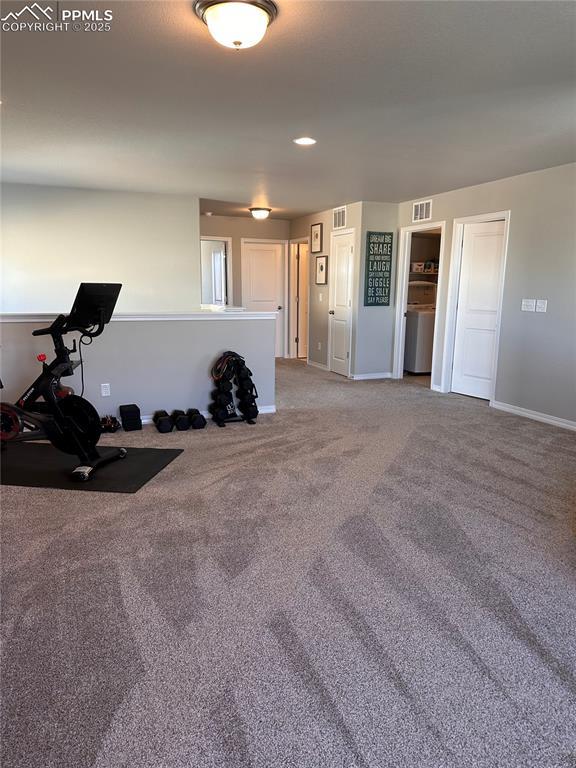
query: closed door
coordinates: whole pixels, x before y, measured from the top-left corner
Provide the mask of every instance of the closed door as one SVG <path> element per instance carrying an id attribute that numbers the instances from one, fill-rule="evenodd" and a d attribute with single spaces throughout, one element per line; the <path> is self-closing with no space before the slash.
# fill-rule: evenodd
<path id="1" fill-rule="evenodd" d="M 452 382 L 451 391 L 484 399 L 490 399 L 493 395 L 498 312 L 501 292 L 502 271 L 504 252 L 504 221 L 465 224 L 464 231 L 458 299 Z"/>
<path id="2" fill-rule="evenodd" d="M 350 362 L 349 358 L 351 334 L 351 291 L 354 237 L 352 233 L 332 237 L 331 265 L 330 272 L 331 281 L 330 302 L 330 347 L 329 362 L 331 370 L 342 375 L 348 376 L 350 371 Z"/>
<path id="3" fill-rule="evenodd" d="M 277 312 L 276 331 L 276 357 L 284 357 L 284 319 L 285 313 L 283 305 L 284 299 L 284 247 L 282 243 L 271 243 L 243 242 L 242 247 L 242 303 L 246 310 L 267 312 L 272 311 Z"/>

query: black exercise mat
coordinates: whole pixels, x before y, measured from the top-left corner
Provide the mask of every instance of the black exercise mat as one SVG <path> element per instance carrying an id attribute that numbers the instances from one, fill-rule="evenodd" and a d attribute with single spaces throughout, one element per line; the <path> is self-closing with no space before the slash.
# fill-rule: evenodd
<path id="1" fill-rule="evenodd" d="M 91 479 L 86 482 L 78 482 L 71 479 L 70 473 L 80 463 L 77 457 L 62 453 L 49 444 L 29 443 L 15 443 L 8 445 L 1 453 L 1 483 L 5 485 L 121 493 L 135 493 L 184 451 L 180 449 L 128 448 L 127 456 L 97 469 Z"/>

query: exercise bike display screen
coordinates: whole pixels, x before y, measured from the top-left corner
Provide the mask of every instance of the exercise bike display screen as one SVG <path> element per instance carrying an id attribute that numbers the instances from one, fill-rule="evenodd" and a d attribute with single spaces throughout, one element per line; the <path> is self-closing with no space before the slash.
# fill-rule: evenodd
<path id="1" fill-rule="evenodd" d="M 78 290 L 72 309 L 68 317 L 68 326 L 86 328 L 91 326 L 107 324 L 111 319 L 122 285 L 113 283 L 81 283 Z"/>

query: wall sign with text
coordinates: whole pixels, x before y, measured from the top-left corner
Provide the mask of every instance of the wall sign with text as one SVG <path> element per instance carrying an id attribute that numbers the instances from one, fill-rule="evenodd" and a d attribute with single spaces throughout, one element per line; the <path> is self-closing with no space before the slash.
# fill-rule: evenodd
<path id="1" fill-rule="evenodd" d="M 372 232 L 368 231 L 366 242 L 366 256 L 364 306 L 390 306 L 390 301 L 393 232 Z"/>

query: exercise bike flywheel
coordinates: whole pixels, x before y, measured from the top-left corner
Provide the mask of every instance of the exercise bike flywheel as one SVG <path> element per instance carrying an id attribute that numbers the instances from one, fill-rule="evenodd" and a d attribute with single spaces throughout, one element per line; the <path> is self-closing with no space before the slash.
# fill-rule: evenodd
<path id="1" fill-rule="evenodd" d="M 0 440 L 3 442 L 7 442 L 17 436 L 20 432 L 22 427 L 20 418 L 17 412 L 9 404 L 3 403 L 0 406 Z"/>
<path id="2" fill-rule="evenodd" d="M 94 449 L 102 433 L 99 414 L 91 403 L 82 397 L 75 395 L 70 395 L 58 401 L 59 408 L 64 416 L 72 422 L 76 433 L 80 438 L 84 446 Z M 65 453 L 72 454 L 77 454 L 77 444 L 69 433 L 64 432 L 54 423 L 46 426 L 47 435 L 53 446 Z"/>

